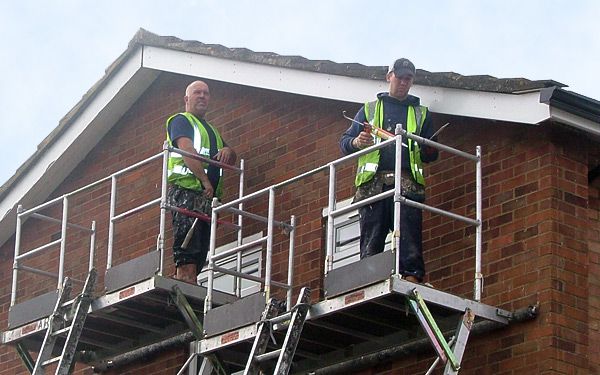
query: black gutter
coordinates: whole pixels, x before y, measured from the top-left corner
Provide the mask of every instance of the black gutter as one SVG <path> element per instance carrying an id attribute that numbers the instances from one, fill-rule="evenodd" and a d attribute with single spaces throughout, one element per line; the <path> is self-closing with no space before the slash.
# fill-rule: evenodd
<path id="1" fill-rule="evenodd" d="M 552 107 L 563 110 L 570 113 L 589 120 L 596 122 L 600 124 L 600 101 L 554 86 L 555 87 L 544 88 L 540 90 L 540 103 L 548 104 Z"/>

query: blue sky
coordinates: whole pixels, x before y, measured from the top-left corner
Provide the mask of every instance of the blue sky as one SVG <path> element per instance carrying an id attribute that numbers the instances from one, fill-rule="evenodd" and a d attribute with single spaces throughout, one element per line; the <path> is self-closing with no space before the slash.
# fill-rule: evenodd
<path id="1" fill-rule="evenodd" d="M 300 0 L 296 1 L 190 0 L 185 1 L 129 0 L 78 1 L 74 0 L 7 0 L 0 3 L 1 69 L 0 108 L 3 118 L 0 127 L 0 184 L 4 183 L 35 150 L 37 146 L 58 124 L 60 120 L 104 73 L 105 69 L 125 50 L 129 41 L 140 27 L 160 35 L 172 35 L 180 38 L 234 47 L 350 63 L 354 62 L 370 65 L 387 65 L 397 57 L 409 57 L 419 68 L 436 72 L 451 71 L 466 75 L 482 74 L 505 78 L 552 79 L 568 85 L 570 90 L 600 101 L 600 79 L 596 69 L 600 66 L 600 33 L 598 29 L 600 2 L 592 0 L 464 1 L 427 0 L 413 1 Z"/>

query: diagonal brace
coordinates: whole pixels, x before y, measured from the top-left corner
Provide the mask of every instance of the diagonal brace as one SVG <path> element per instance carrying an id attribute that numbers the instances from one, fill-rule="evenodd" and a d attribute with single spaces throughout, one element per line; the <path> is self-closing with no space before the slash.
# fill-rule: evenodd
<path id="1" fill-rule="evenodd" d="M 174 285 L 170 294 L 171 298 L 179 310 L 196 339 L 197 340 L 202 340 L 204 336 L 203 328 L 203 324 L 202 324 L 181 290 L 178 285 Z"/>
<path id="2" fill-rule="evenodd" d="M 433 345 L 440 359 L 445 363 L 449 362 L 454 370 L 458 371 L 460 367 L 460 363 L 453 352 L 435 321 L 425 302 L 417 289 L 414 289 L 411 296 L 408 299 L 409 304 Z"/>
<path id="3" fill-rule="evenodd" d="M 202 323 L 192 308 L 187 299 L 181 290 L 178 285 L 174 285 L 170 294 L 170 296 L 182 315 L 188 326 L 198 341 L 202 340 L 204 336 L 204 331 Z M 227 374 L 222 364 L 216 355 L 208 355 L 204 358 L 208 358 L 211 362 L 217 374 Z M 186 368 L 188 364 L 187 361 L 182 370 Z M 193 355 L 187 360 L 191 361 Z"/>
<path id="4" fill-rule="evenodd" d="M 19 356 L 28 370 L 31 375 L 35 366 L 35 362 L 32 358 L 28 350 L 22 343 L 18 343 L 16 347 Z"/>

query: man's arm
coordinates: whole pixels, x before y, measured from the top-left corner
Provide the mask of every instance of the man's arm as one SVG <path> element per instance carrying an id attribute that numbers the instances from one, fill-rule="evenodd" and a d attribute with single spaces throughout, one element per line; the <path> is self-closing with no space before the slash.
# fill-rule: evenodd
<path id="1" fill-rule="evenodd" d="M 369 133 L 365 132 L 363 126 L 361 124 L 366 121 L 363 106 L 355 116 L 355 122 L 351 122 L 350 126 L 342 135 L 339 142 L 340 148 L 343 154 L 347 155 L 372 145 L 373 143 L 373 138 Z"/>
<path id="2" fill-rule="evenodd" d="M 194 174 L 201 182 L 203 186 L 205 197 L 212 198 L 214 194 L 214 188 L 211 184 L 204 170 L 203 162 L 201 161 L 184 155 L 183 158 L 185 164 Z M 190 153 L 197 154 L 197 152 L 193 146 L 193 140 L 187 137 L 180 137 L 176 139 L 177 147 L 185 151 Z"/>

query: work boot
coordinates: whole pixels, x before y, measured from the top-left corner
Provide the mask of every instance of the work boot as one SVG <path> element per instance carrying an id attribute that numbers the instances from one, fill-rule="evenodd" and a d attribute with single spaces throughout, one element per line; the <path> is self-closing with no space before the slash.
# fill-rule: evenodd
<path id="1" fill-rule="evenodd" d="M 423 283 L 418 281 L 418 280 L 415 276 L 409 275 L 405 276 L 403 276 L 403 279 L 410 282 L 423 285 L 424 286 L 434 289 L 436 288 L 430 283 L 428 282 Z"/>
<path id="2" fill-rule="evenodd" d="M 418 284 L 420 283 L 416 276 L 408 275 L 407 276 L 403 276 L 404 280 L 414 283 Z"/>
<path id="3" fill-rule="evenodd" d="M 196 266 L 195 264 L 185 264 L 175 268 L 176 272 L 175 279 L 188 283 L 192 284 L 197 285 L 197 281 Z"/>

